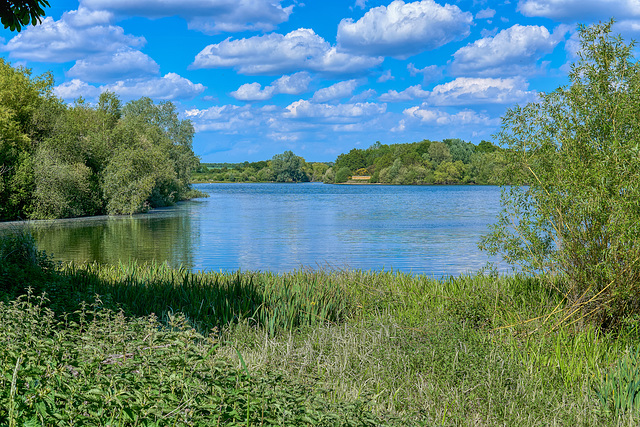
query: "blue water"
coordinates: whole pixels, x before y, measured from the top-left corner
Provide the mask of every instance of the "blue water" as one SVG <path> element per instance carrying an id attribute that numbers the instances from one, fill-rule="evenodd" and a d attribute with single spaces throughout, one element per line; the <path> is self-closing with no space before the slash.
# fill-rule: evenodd
<path id="1" fill-rule="evenodd" d="M 195 270 L 232 271 L 240 269 L 282 272 L 304 267 L 341 269 L 396 270 L 438 277 L 475 272 L 493 260 L 476 248 L 480 236 L 488 232 L 487 226 L 494 222 L 500 207 L 500 188 L 488 186 L 414 186 L 328 185 L 311 183 L 307 184 L 200 184 L 195 187 L 211 196 L 131 217 L 103 217 L 39 222 L 8 227 L 27 227 L 33 232 L 40 247 L 60 260 L 115 262 L 119 260 L 165 261 L 172 265 L 183 265 Z"/>

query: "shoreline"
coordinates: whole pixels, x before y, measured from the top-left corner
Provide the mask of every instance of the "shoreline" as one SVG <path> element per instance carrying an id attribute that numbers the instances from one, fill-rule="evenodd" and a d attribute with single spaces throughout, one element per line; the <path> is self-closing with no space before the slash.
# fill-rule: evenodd
<path id="1" fill-rule="evenodd" d="M 172 205 L 152 208 L 146 211 L 132 214 L 110 215 L 97 215 L 74 217 L 47 219 L 32 219 L 16 220 L 0 221 L 0 231 L 14 226 L 35 225 L 47 225 L 51 223 L 70 222 L 109 220 L 114 220 L 125 219 L 133 217 L 148 216 L 155 216 L 162 215 L 162 211 L 170 209 L 182 203 L 193 201 L 202 198 L 209 197 L 205 196 L 195 197 L 179 201 Z"/>
<path id="2" fill-rule="evenodd" d="M 192 182 L 191 185 L 200 184 L 313 184 L 336 185 L 367 185 L 390 186 L 395 186 L 399 187 L 406 186 L 463 186 L 486 187 L 499 187 L 502 185 L 496 184 L 459 183 L 446 183 L 440 184 L 432 183 L 402 184 L 382 183 L 378 182 L 374 183 L 368 182 L 355 182 L 333 183 L 325 183 L 320 181 L 300 182 L 286 182 L 264 181 L 257 182 L 249 181 L 202 181 L 198 182 Z"/>

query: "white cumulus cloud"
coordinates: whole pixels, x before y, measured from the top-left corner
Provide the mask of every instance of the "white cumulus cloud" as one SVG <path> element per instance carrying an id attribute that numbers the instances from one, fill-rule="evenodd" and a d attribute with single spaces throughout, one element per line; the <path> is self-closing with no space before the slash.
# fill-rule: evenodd
<path id="1" fill-rule="evenodd" d="M 421 69 L 417 68 L 412 62 L 407 65 L 407 69 L 412 77 L 422 73 L 423 78 L 423 82 L 427 82 L 440 79 L 443 73 L 443 66 L 433 65 L 427 66 Z"/>
<path id="2" fill-rule="evenodd" d="M 196 57 L 191 68 L 233 68 L 243 74 L 274 74 L 305 70 L 326 73 L 343 74 L 359 72 L 378 65 L 382 62 L 383 58 L 363 56 L 356 56 L 339 52 L 311 29 L 300 28 L 285 35 L 274 33 L 237 40 L 227 39 L 219 43 L 206 46 Z"/>
<path id="3" fill-rule="evenodd" d="M 480 10 L 476 15 L 475 19 L 488 19 L 493 18 L 496 12 L 494 9 L 488 8 L 486 9 Z"/>
<path id="4" fill-rule="evenodd" d="M 16 58 L 34 61 L 60 63 L 84 58 L 88 55 L 125 50 L 132 47 L 142 47 L 146 42 L 145 38 L 125 34 L 123 28 L 109 24 L 110 14 L 103 12 L 91 12 L 82 8 L 77 11 L 65 12 L 57 22 L 50 17 L 45 18 L 40 25 L 27 28 L 4 45 L 0 46 L 0 50 L 9 51 L 12 58 Z"/>
<path id="5" fill-rule="evenodd" d="M 359 55 L 380 56 L 390 56 L 400 58 L 405 58 L 429 50 L 435 49 L 452 41 L 464 38 L 468 35 L 472 21 L 472 15 L 467 12 L 462 12 L 457 6 L 446 4 L 442 6 L 433 0 L 425 0 L 407 3 L 401 0 L 394 0 L 388 7 L 381 6 L 370 9 L 362 18 L 355 22 L 351 19 L 344 19 L 339 23 L 337 38 L 339 49 Z"/>
<path id="6" fill-rule="evenodd" d="M 261 84 L 257 82 L 252 83 L 247 83 L 240 86 L 237 90 L 230 93 L 231 96 L 238 100 L 247 101 L 258 101 L 270 99 L 273 95 L 274 91 L 272 86 L 268 86 L 263 89 Z"/>
<path id="7" fill-rule="evenodd" d="M 528 84 L 522 77 L 510 78 L 471 78 L 461 77 L 449 82 L 436 86 L 427 97 L 427 101 L 430 105 L 443 106 L 468 105 L 524 103 L 537 100 L 537 92 L 528 90 Z"/>
<path id="8" fill-rule="evenodd" d="M 373 98 L 377 95 L 377 92 L 373 89 L 368 89 L 366 90 L 353 96 L 349 101 L 351 103 L 356 103 L 366 101 Z"/>
<path id="9" fill-rule="evenodd" d="M 189 28 L 211 34 L 223 32 L 234 32 L 252 30 L 271 31 L 279 24 L 287 21 L 293 10 L 293 6 L 282 7 L 282 0 L 135 0 L 81 0 L 81 4 L 87 8 L 98 11 L 102 10 L 121 15 L 130 16 L 141 16 L 151 18 L 156 18 L 170 16 L 180 16 L 188 22 Z"/>
<path id="10" fill-rule="evenodd" d="M 284 76 L 276 80 L 270 85 L 263 88 L 258 82 L 244 84 L 230 95 L 239 100 L 248 101 L 257 101 L 270 99 L 277 94 L 290 94 L 295 95 L 306 91 L 311 80 L 310 75 L 306 72 L 299 72 L 289 76 Z"/>
<path id="11" fill-rule="evenodd" d="M 463 47 L 454 53 L 454 59 L 451 66 L 452 72 L 457 75 L 481 75 L 485 76 L 504 75 L 517 75 L 530 74 L 535 71 L 536 61 L 553 50 L 558 43 L 564 40 L 564 36 L 567 31 L 566 27 L 558 27 L 552 34 L 544 26 L 524 26 L 516 24 L 509 28 L 501 31 L 493 37 L 487 37 L 477 40 L 473 43 Z"/>
<path id="12" fill-rule="evenodd" d="M 76 78 L 89 82 L 97 82 L 135 78 L 152 75 L 157 75 L 159 71 L 159 65 L 151 58 L 147 55 L 137 50 L 128 49 L 120 52 L 93 55 L 77 61 L 73 67 L 65 75 Z"/>
<path id="13" fill-rule="evenodd" d="M 54 89 L 54 94 L 59 97 L 68 101 L 80 98 L 80 97 L 89 98 L 95 98 L 99 96 L 102 91 L 98 88 L 78 79 L 74 79 L 57 86 Z"/>
<path id="14" fill-rule="evenodd" d="M 307 100 L 299 100 L 286 107 L 287 112 L 284 115 L 285 118 L 299 119 L 319 119 L 324 122 L 331 123 L 352 123 L 360 120 L 363 118 L 368 118 L 385 113 L 386 109 L 386 104 L 369 103 L 336 104 L 313 103 Z"/>
<path id="15" fill-rule="evenodd" d="M 416 85 L 408 88 L 400 92 L 395 90 L 391 90 L 384 94 L 379 97 L 380 101 L 387 102 L 399 102 L 422 98 L 429 96 L 429 92 L 422 89 L 421 85 Z"/>
<path id="16" fill-rule="evenodd" d="M 423 123 L 442 126 L 446 125 L 448 126 L 455 125 L 459 126 L 476 125 L 495 126 L 500 123 L 500 119 L 493 119 L 485 114 L 479 113 L 473 110 L 465 110 L 454 113 L 450 113 L 442 110 L 429 108 L 427 105 L 423 104 L 420 106 L 415 106 L 404 110 L 403 114 L 411 119 L 416 119 Z"/>
<path id="17" fill-rule="evenodd" d="M 313 98 L 312 97 L 313 102 L 324 102 L 332 100 L 339 99 L 351 96 L 353 92 L 360 84 L 358 80 L 352 79 L 353 80 L 342 81 L 325 88 L 320 89 L 314 93 Z"/>
<path id="18" fill-rule="evenodd" d="M 164 77 L 145 79 L 135 79 L 123 80 L 97 87 L 77 79 L 66 82 L 54 88 L 54 93 L 58 96 L 66 100 L 71 100 L 81 96 L 85 98 L 94 98 L 104 91 L 109 91 L 114 92 L 126 99 L 131 99 L 143 97 L 149 97 L 153 99 L 167 100 L 190 99 L 200 94 L 206 89 L 204 85 L 200 84 L 194 84 L 189 80 L 174 73 L 167 73 Z"/>
<path id="19" fill-rule="evenodd" d="M 66 11 L 62 18 L 71 26 L 76 28 L 83 27 L 89 27 L 99 25 L 109 25 L 113 19 L 113 14 L 107 11 L 102 10 L 98 11 L 93 11 L 83 7 L 80 7 L 76 10 Z"/>
<path id="20" fill-rule="evenodd" d="M 190 99 L 200 94 L 205 90 L 205 86 L 199 83 L 195 84 L 189 80 L 174 73 L 168 73 L 160 78 L 156 78 L 137 81 L 119 81 L 113 84 L 104 86 L 105 90 L 112 91 L 124 97 L 131 98 L 136 98 L 146 96 L 155 99 L 169 100 L 184 99 Z"/>
<path id="21" fill-rule="evenodd" d="M 232 134 L 240 133 L 248 130 L 252 131 L 264 124 L 264 119 L 261 115 L 259 110 L 252 109 L 249 105 L 242 106 L 230 105 L 221 105 L 219 106 L 213 106 L 203 110 L 195 109 L 185 111 L 185 116 L 193 122 L 196 131 L 215 131 Z"/>
<path id="22" fill-rule="evenodd" d="M 392 75 L 391 70 L 385 70 L 380 76 L 377 80 L 378 83 L 383 83 L 394 79 L 396 78 Z"/>
<path id="23" fill-rule="evenodd" d="M 308 87 L 311 80 L 309 73 L 305 72 L 299 72 L 288 76 L 284 76 L 276 80 L 272 85 L 276 89 L 278 93 L 296 95 L 306 91 Z"/>
<path id="24" fill-rule="evenodd" d="M 617 17 L 621 19 L 637 18 L 640 17 L 640 2 L 637 0 L 519 0 L 517 10 L 526 16 L 551 18 L 556 20 L 571 21 L 590 19 L 598 19 L 602 20 L 611 17 Z"/>
<path id="25" fill-rule="evenodd" d="M 420 85 L 412 86 L 400 92 L 392 90 L 380 96 L 379 100 L 385 102 L 400 102 L 423 98 L 427 104 L 434 106 L 453 106 L 520 103 L 537 100 L 537 92 L 528 90 L 528 84 L 522 77 L 512 78 L 473 78 L 461 77 L 452 81 L 436 86 L 430 91 L 424 91 Z"/>

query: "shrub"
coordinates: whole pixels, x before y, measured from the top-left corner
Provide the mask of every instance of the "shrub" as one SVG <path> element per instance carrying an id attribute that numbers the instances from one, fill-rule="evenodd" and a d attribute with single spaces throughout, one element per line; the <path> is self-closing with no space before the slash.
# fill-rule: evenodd
<path id="1" fill-rule="evenodd" d="M 51 279 L 54 264 L 51 260 L 44 252 L 37 249 L 34 238 L 29 234 L 20 232 L 16 232 L 0 237 L 0 292 L 13 296 L 17 294 L 26 292 L 26 287 L 31 286 L 37 289 L 43 289 L 44 283 Z"/>

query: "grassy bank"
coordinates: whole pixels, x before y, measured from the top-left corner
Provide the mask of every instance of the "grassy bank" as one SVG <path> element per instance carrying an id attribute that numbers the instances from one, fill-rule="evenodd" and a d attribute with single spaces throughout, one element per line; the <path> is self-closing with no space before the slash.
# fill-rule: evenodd
<path id="1" fill-rule="evenodd" d="M 255 273 L 192 273 L 156 265 L 55 265 L 34 249 L 27 235 L 0 244 L 0 393 L 0 425 L 511 425 L 637 425 L 633 391 L 638 334 L 633 321 L 615 335 L 603 333 L 585 324 L 561 322 L 562 315 L 547 316 L 556 308 L 562 309 L 562 298 L 541 285 L 541 278 L 474 276 L 440 280 L 389 272 L 336 271 L 298 271 L 287 274 Z"/>

